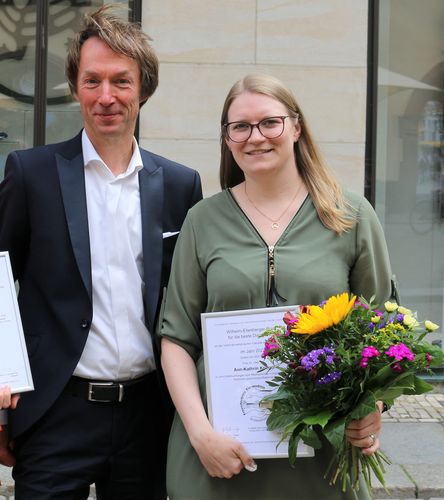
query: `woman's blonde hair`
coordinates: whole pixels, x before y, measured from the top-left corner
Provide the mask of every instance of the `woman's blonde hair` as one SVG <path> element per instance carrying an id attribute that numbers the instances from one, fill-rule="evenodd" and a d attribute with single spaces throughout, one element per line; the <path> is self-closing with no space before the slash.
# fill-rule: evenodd
<path id="1" fill-rule="evenodd" d="M 237 164 L 225 141 L 226 137 L 225 126 L 228 120 L 228 111 L 234 99 L 244 92 L 259 93 L 272 97 L 280 102 L 287 108 L 289 116 L 299 120 L 301 131 L 299 139 L 294 145 L 294 150 L 297 168 L 310 194 L 319 217 L 325 227 L 340 234 L 352 228 L 356 221 L 356 216 L 352 208 L 344 198 L 341 187 L 329 170 L 313 139 L 301 109 L 298 105 L 291 91 L 278 79 L 269 75 L 259 74 L 251 74 L 236 82 L 230 90 L 225 101 L 221 117 L 221 147 L 220 180 L 222 189 L 233 187 L 245 179 L 243 172 Z"/>

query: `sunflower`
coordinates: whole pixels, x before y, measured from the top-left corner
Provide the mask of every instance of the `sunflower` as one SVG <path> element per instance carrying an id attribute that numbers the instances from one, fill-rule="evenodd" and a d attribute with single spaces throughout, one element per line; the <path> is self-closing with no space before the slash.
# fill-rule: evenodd
<path id="1" fill-rule="evenodd" d="M 348 314 L 354 305 L 356 298 L 353 294 L 350 299 L 347 292 L 338 295 L 330 297 L 323 306 L 312 305 L 308 307 L 308 311 L 300 314 L 297 322 L 291 329 L 291 333 L 307 334 L 312 335 L 320 332 L 328 328 L 341 322 Z"/>

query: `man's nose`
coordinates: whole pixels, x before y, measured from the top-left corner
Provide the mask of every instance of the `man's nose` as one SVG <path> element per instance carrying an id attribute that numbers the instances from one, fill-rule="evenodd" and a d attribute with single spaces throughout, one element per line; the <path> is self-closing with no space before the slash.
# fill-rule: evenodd
<path id="1" fill-rule="evenodd" d="M 100 87 L 99 103 L 105 106 L 107 106 L 113 103 L 115 99 L 112 85 L 108 82 L 104 81 Z"/>

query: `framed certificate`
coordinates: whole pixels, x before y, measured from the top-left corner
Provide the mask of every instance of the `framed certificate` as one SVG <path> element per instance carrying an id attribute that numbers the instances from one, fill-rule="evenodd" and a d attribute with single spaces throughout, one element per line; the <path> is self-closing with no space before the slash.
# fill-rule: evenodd
<path id="1" fill-rule="evenodd" d="M 288 456 L 288 441 L 281 442 L 281 433 L 267 430 L 266 421 L 269 410 L 259 404 L 263 397 L 270 393 L 271 388 L 266 382 L 274 377 L 275 370 L 259 372 L 261 356 L 264 348 L 265 338 L 260 336 L 265 329 L 281 324 L 284 313 L 289 310 L 294 312 L 299 306 L 280 307 L 209 313 L 205 313 L 201 315 L 209 419 L 216 430 L 231 435 L 240 441 L 254 458 L 279 458 Z M 297 453 L 298 457 L 314 457 L 314 450 L 300 441 Z"/>
<path id="2" fill-rule="evenodd" d="M 16 290 L 14 281 L 8 252 L 0 252 L 0 386 L 7 385 L 11 387 L 12 393 L 16 393 L 30 391 L 34 389 L 28 358 L 21 320 L 16 295 Z"/>

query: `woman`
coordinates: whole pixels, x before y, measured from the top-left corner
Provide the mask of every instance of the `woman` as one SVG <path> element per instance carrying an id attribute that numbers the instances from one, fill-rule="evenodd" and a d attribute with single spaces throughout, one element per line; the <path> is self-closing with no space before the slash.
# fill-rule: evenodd
<path id="1" fill-rule="evenodd" d="M 223 191 L 191 209 L 181 232 L 177 247 L 161 325 L 163 369 L 177 413 L 170 436 L 167 481 L 170 500 L 272 499 L 277 500 L 349 499 L 358 498 L 351 490 L 342 494 L 339 486 L 333 488 L 323 477 L 331 457 L 328 444 L 312 458 L 298 458 L 296 468 L 291 468 L 286 459 L 253 460 L 238 441 L 214 430 L 209 423 L 205 409 L 205 388 L 200 317 L 202 312 L 244 309 L 278 305 L 319 303 L 331 295 L 346 291 L 369 298 L 374 294 L 378 303 L 387 300 L 391 292 L 390 268 L 384 236 L 373 209 L 362 197 L 351 194 L 343 195 L 337 183 L 328 172 L 313 141 L 302 112 L 290 92 L 279 80 L 267 75 L 250 75 L 236 83 L 229 92 L 222 113 L 221 149 L 222 153 L 220 177 Z M 347 439 L 366 454 L 372 454 L 378 449 L 381 418 L 379 408 L 362 420 L 352 422 L 346 431 Z M 359 498 L 369 498 L 363 488 Z"/>

